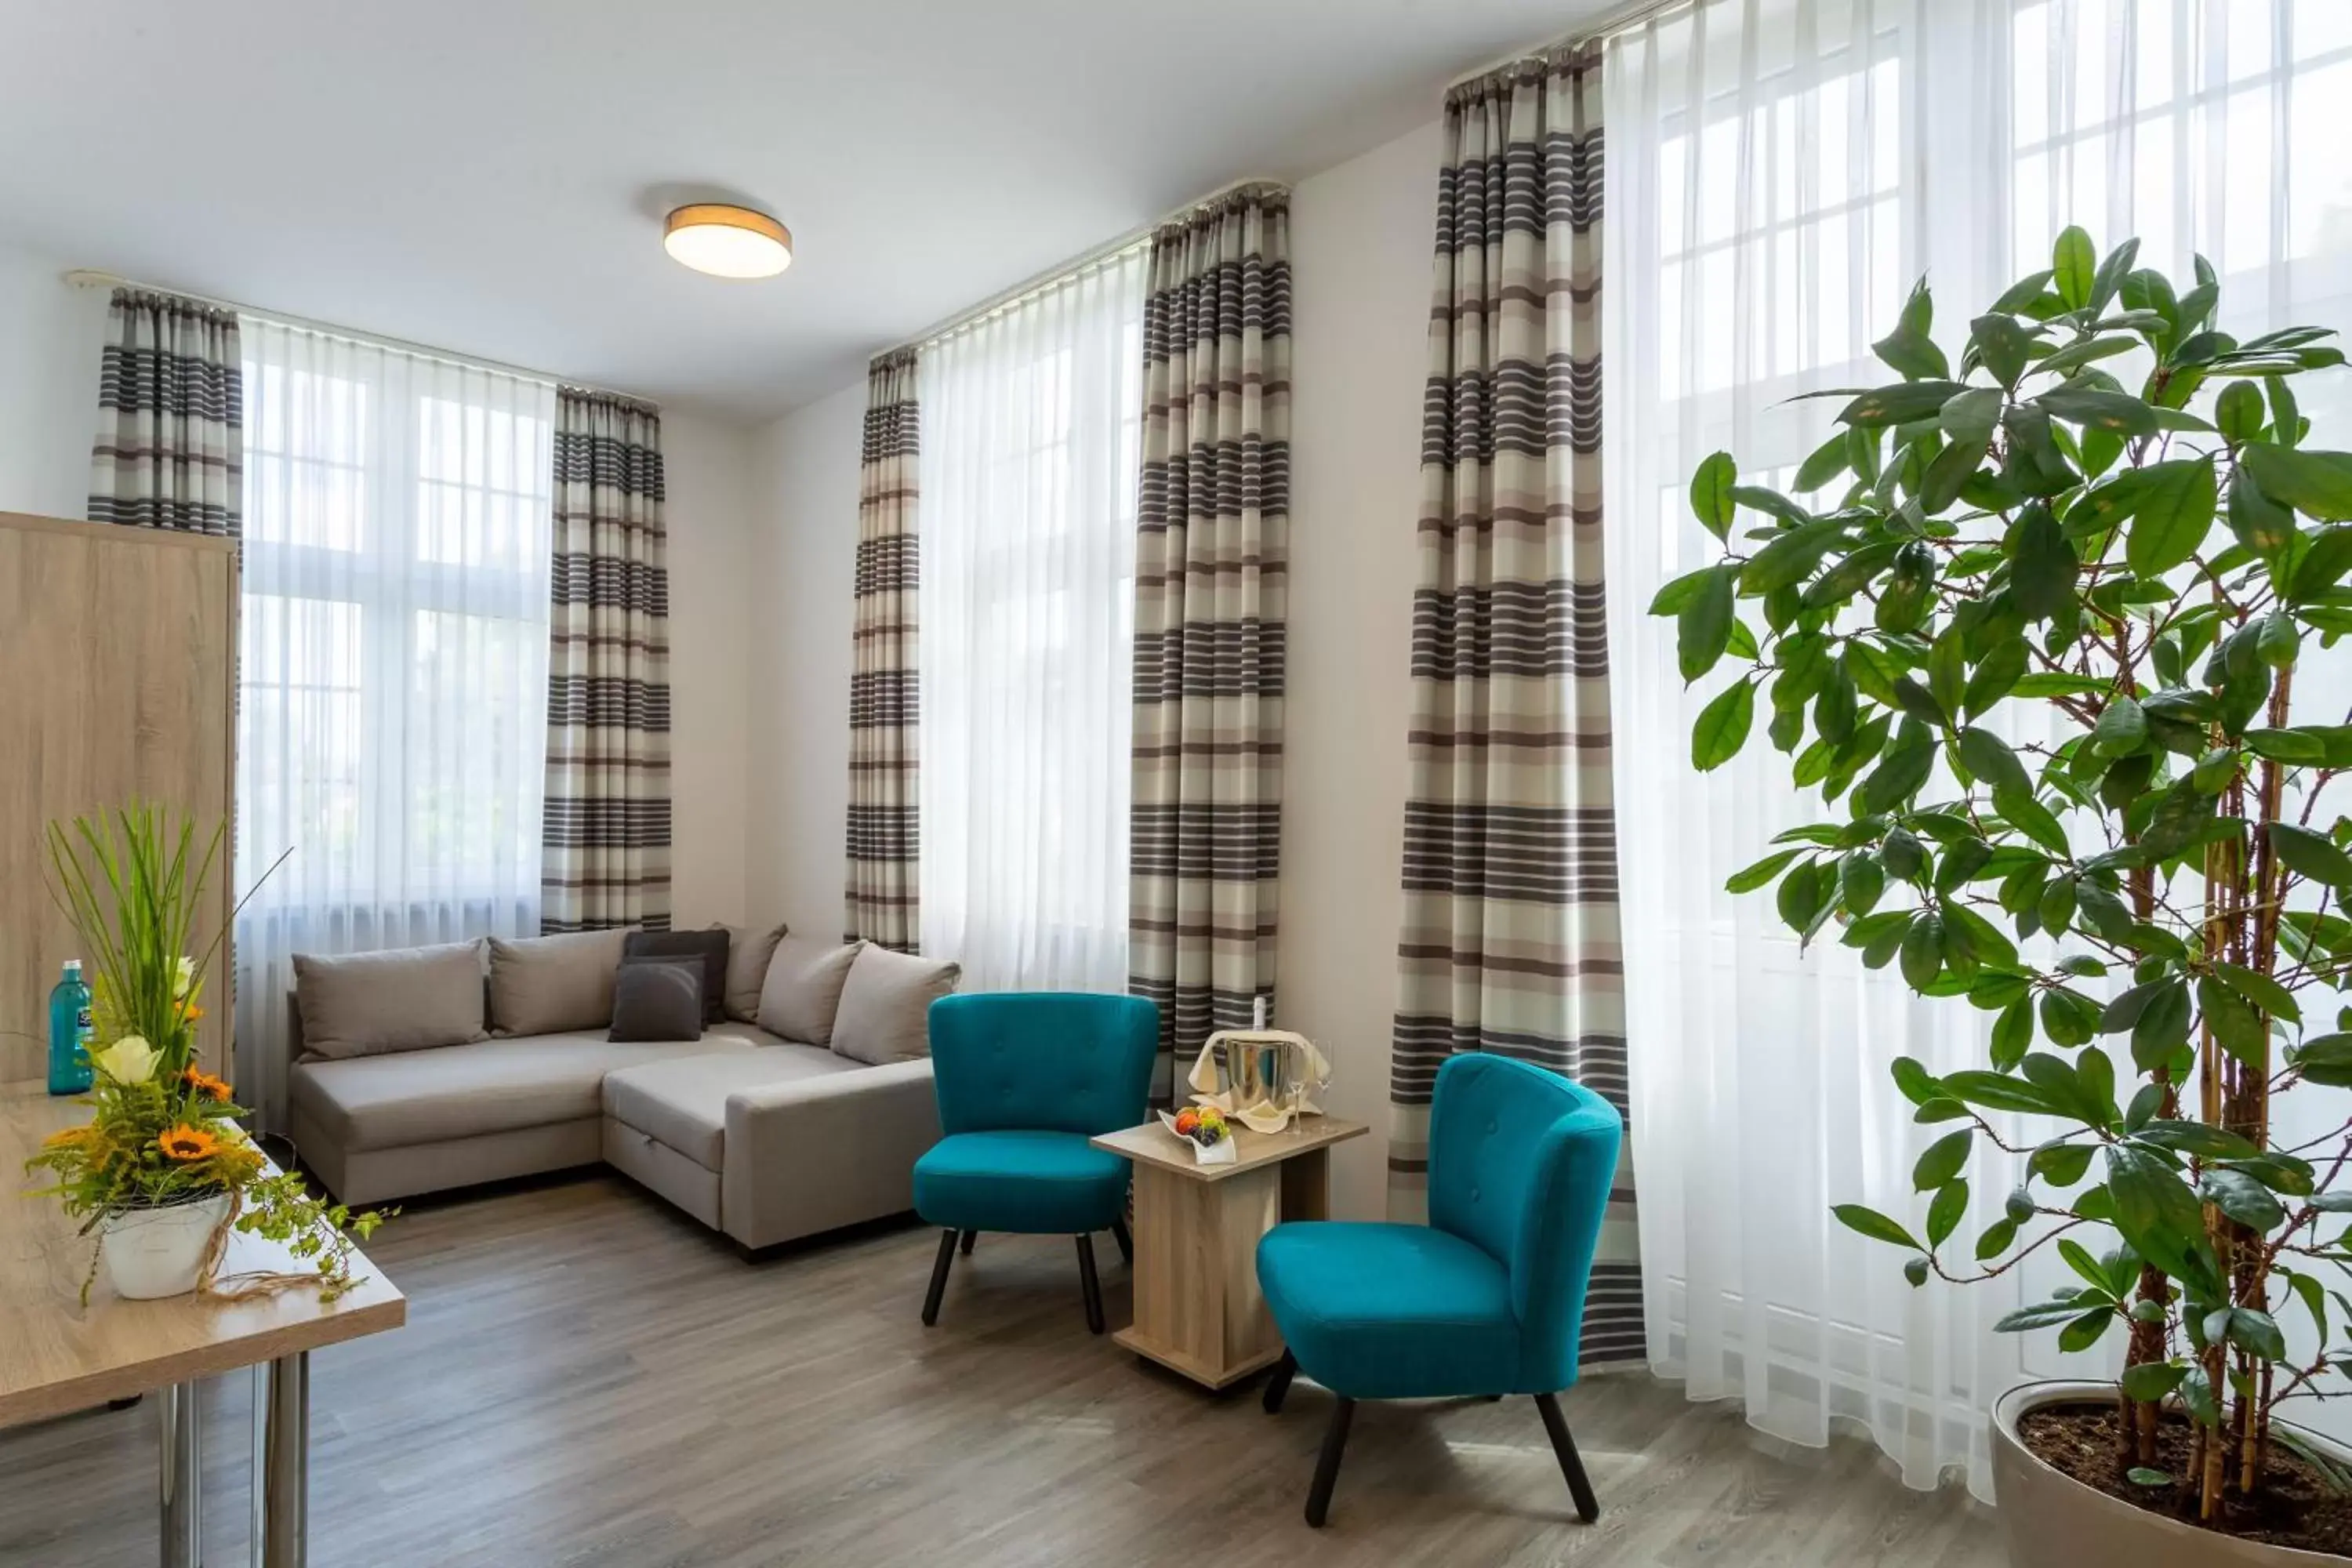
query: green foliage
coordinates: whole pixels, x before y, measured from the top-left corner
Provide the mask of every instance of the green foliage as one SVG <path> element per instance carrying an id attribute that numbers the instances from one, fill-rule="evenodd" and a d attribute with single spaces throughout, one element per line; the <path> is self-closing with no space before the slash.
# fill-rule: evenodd
<path id="1" fill-rule="evenodd" d="M 1692 480 L 1692 503 L 1724 555 L 1666 587 L 1652 610 L 1676 619 L 1681 671 L 1695 683 L 1741 654 L 1693 729 L 1694 766 L 1718 769 L 1750 745 L 1764 704 L 1769 739 L 1833 819 L 1792 830 L 1728 887 L 1771 896 L 1801 942 L 1828 932 L 1923 995 L 1961 998 L 1992 1015 L 1988 1065 L 1937 1078 L 1906 1058 L 1894 1078 L 1921 1123 L 1954 1122 L 1916 1161 L 1921 1226 L 1852 1204 L 1833 1211 L 1845 1226 L 1908 1252 L 1906 1278 L 1990 1279 L 2054 1241 L 2083 1284 L 2009 1315 L 2006 1330 L 2053 1329 L 2069 1350 L 2126 1329 L 2126 1401 L 2176 1400 L 2200 1422 L 2266 1421 L 2273 1403 L 2352 1363 L 2352 1347 L 2294 1367 L 2271 1309 L 2277 1281 L 2329 1332 L 2319 1277 L 2352 1267 L 2352 1244 L 2319 1222 L 2352 1204 L 2332 1183 L 2352 1142 L 2321 1152 L 2271 1145 L 2271 1095 L 2305 1084 L 2352 1086 L 2352 1030 L 2306 1029 L 2306 1018 L 2351 1023 L 2352 826 L 2325 804 L 2326 784 L 2352 764 L 2352 724 L 2292 724 L 2288 699 L 2297 669 L 2351 629 L 2352 455 L 2312 447 L 2293 383 L 2344 363 L 2325 330 L 2296 327 L 2242 341 L 2213 327 L 2220 284 L 2201 258 L 2188 289 L 2138 265 L 2136 240 L 2101 257 L 2082 229 L 2066 230 L 2047 269 L 2018 282 L 1953 343 L 1938 343 L 1924 279 L 1876 353 L 1900 380 L 1843 395 L 1833 433 L 1803 461 L 1794 499 L 1742 479 L 1730 454 L 1711 456 Z M 2001 1219 L 1956 1244 L 1970 1176 L 2002 1162 L 2022 1169 Z M 2100 1260 L 2073 1239 L 2103 1228 L 2121 1244 Z"/>

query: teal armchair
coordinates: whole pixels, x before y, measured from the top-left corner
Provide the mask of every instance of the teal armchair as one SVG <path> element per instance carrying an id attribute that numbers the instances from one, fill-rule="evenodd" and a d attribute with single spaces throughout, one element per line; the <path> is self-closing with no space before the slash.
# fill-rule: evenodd
<path id="1" fill-rule="evenodd" d="M 1338 1396 L 1305 1510 L 1311 1527 L 1324 1524 L 1356 1403 L 1362 1399 L 1533 1395 L 1580 1518 L 1596 1520 L 1599 1507 L 1556 1399 L 1575 1380 L 1584 1296 L 1618 1158 L 1622 1119 L 1604 1100 L 1563 1077 L 1503 1056 L 1465 1052 L 1443 1064 L 1433 1089 L 1427 1226 L 1315 1222 L 1279 1225 L 1262 1238 L 1256 1258 L 1260 1285 L 1287 1348 L 1264 1395 L 1266 1411 L 1277 1414 L 1298 1371 Z"/>
<path id="2" fill-rule="evenodd" d="M 1130 1173 L 1126 1159 L 1092 1146 L 1092 1136 L 1133 1126 L 1144 1119 L 1158 1036 L 1158 1009 L 1145 998 L 1087 994 L 956 994 L 933 1002 L 927 1017 L 942 1138 L 914 1165 L 914 1205 L 923 1220 L 944 1228 L 921 1316 L 926 1326 L 935 1324 L 957 1248 L 969 1257 L 980 1231 L 1075 1236 L 1087 1322 L 1097 1335 L 1105 1326 L 1090 1233 L 1109 1228 L 1129 1261 L 1133 1247 L 1123 1219 Z"/>

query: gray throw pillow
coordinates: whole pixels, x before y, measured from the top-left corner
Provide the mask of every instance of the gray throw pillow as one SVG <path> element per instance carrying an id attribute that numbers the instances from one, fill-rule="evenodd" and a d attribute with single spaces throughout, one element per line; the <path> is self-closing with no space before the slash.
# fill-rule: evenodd
<path id="1" fill-rule="evenodd" d="M 770 930 L 722 925 L 709 928 L 726 932 L 730 940 L 723 1005 L 725 1016 L 739 1022 L 756 1023 L 760 1012 L 761 990 L 778 942 L 788 934 L 788 927 L 781 922 Z"/>
<path id="2" fill-rule="evenodd" d="M 869 944 L 860 950 L 843 986 L 829 1044 L 834 1052 L 874 1066 L 929 1056 L 928 1015 L 930 1003 L 955 991 L 961 972 L 960 963 L 904 954 Z"/>
<path id="3" fill-rule="evenodd" d="M 339 955 L 294 954 L 295 994 L 305 1055 L 338 1058 L 471 1043 L 485 1038 L 481 945 L 467 942 Z"/>
<path id="4" fill-rule="evenodd" d="M 793 1041 L 823 1047 L 831 1039 L 843 987 L 863 943 L 832 947 L 787 936 L 778 942 L 762 986 L 756 1021 L 761 1029 Z"/>
<path id="5" fill-rule="evenodd" d="M 634 931 L 629 932 L 621 951 L 624 966 L 640 959 L 667 958 L 692 958 L 704 967 L 700 989 L 703 1005 L 702 1022 L 707 1025 L 723 1021 L 730 937 L 727 928 L 719 927 L 705 931 Z"/>
<path id="6" fill-rule="evenodd" d="M 611 1023 L 615 974 L 628 931 L 627 927 L 517 940 L 489 939 L 489 1008 L 494 1031 L 502 1036 L 526 1036 L 606 1027 Z"/>
<path id="7" fill-rule="evenodd" d="M 656 1042 L 693 1041 L 700 1037 L 704 1016 L 705 967 L 698 955 L 678 958 L 638 958 L 625 960 L 616 971 L 612 1024 L 608 1038 L 615 1042 Z"/>

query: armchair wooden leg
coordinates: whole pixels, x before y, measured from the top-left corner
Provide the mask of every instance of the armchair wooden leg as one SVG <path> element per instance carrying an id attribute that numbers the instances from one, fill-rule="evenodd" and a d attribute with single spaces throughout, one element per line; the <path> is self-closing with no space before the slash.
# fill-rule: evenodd
<path id="1" fill-rule="evenodd" d="M 1320 1528 L 1324 1525 L 1352 1418 L 1355 1401 L 1342 1396 L 1337 1400 L 1318 1462 L 1304 1515 L 1310 1527 Z"/>
<path id="2" fill-rule="evenodd" d="M 1112 1233 L 1125 1262 L 1131 1266 L 1134 1258 L 1134 1248 L 1130 1232 L 1124 1217 L 1115 1217 L 1111 1223 Z"/>
<path id="3" fill-rule="evenodd" d="M 968 1257 L 972 1254 L 978 1235 L 978 1230 L 964 1230 L 961 1236 L 960 1250 L 962 1256 Z"/>
<path id="4" fill-rule="evenodd" d="M 1574 1500 L 1580 1518 L 1588 1524 L 1597 1520 L 1601 1510 L 1554 1394 L 1534 1395 L 1558 1460 Z"/>
<path id="5" fill-rule="evenodd" d="M 1076 1237 L 1086 1316 L 1090 1332 L 1098 1335 L 1104 1332 L 1105 1321 L 1095 1258 L 1090 1235 L 1081 1234 Z"/>
<path id="6" fill-rule="evenodd" d="M 935 1325 L 957 1247 L 959 1232 L 952 1229 L 943 1230 L 922 1311 L 922 1321 L 926 1327 Z"/>

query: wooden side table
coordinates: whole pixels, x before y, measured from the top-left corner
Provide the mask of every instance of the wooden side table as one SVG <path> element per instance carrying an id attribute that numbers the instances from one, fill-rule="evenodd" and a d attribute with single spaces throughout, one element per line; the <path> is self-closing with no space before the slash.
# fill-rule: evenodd
<path id="1" fill-rule="evenodd" d="M 1328 1216 L 1328 1148 L 1369 1131 L 1363 1123 L 1316 1115 L 1282 1132 L 1267 1135 L 1234 1126 L 1238 1158 L 1233 1164 L 1199 1165 L 1187 1147 L 1156 1121 L 1097 1137 L 1091 1142 L 1131 1160 L 1134 1182 L 1133 1325 L 1113 1336 L 1119 1344 L 1215 1390 L 1277 1361 L 1284 1348 L 1258 1286 L 1254 1259 L 1259 1239 L 1277 1223 Z"/>

